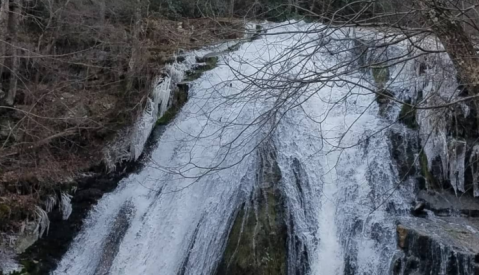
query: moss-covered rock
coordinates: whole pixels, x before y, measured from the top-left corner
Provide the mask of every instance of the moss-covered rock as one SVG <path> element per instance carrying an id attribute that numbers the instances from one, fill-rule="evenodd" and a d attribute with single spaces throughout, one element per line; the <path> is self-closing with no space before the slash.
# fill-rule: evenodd
<path id="1" fill-rule="evenodd" d="M 407 101 L 406 104 L 403 104 L 398 118 L 398 121 L 404 124 L 409 128 L 412 129 L 416 129 L 418 128 L 418 124 L 416 120 L 416 108 L 413 107 L 415 106 L 412 106 L 410 101 Z"/>
<path id="2" fill-rule="evenodd" d="M 196 61 L 202 63 L 193 70 L 188 72 L 186 78 L 184 82 L 177 84 L 177 88 L 173 91 L 171 105 L 169 109 L 159 118 L 157 120 L 156 125 L 166 125 L 172 121 L 180 110 L 184 105 L 188 99 L 189 83 L 187 82 L 193 81 L 201 77 L 204 72 L 214 69 L 218 64 L 219 59 L 217 56 L 213 56 L 209 57 L 208 56 L 200 58 L 198 56 Z"/>
<path id="3" fill-rule="evenodd" d="M 172 101 L 170 108 L 157 120 L 157 125 L 166 125 L 172 121 L 176 116 L 179 111 L 184 105 L 188 99 L 188 92 L 189 88 L 188 83 L 179 83 L 174 91 L 171 99 Z"/>
<path id="4" fill-rule="evenodd" d="M 386 88 L 385 87 L 387 82 L 389 81 L 390 77 L 389 68 L 387 67 L 372 67 L 371 72 L 372 70 L 372 75 L 377 87 L 380 89 Z"/>
<path id="5" fill-rule="evenodd" d="M 287 259 L 287 230 L 285 222 L 285 215 L 282 195 L 278 188 L 278 186 L 281 175 L 279 168 L 274 160 L 274 153 L 266 151 L 262 153 L 261 172 L 259 173 L 257 185 L 248 201 L 240 208 L 231 229 L 224 254 L 217 270 L 217 275 L 274 275 L 281 275 L 287 273 L 286 263 Z"/>
<path id="6" fill-rule="evenodd" d="M 5 204 L 0 204 L 0 222 L 4 222 L 7 218 L 8 219 L 11 214 L 11 210 L 9 206 Z"/>
<path id="7" fill-rule="evenodd" d="M 207 57 L 209 56 L 201 58 L 197 58 L 197 62 L 201 62 L 195 69 L 188 72 L 187 72 L 186 76 L 185 81 L 193 81 L 199 78 L 203 75 L 204 72 L 214 69 L 217 66 L 219 59 L 217 56 L 213 56 Z"/>

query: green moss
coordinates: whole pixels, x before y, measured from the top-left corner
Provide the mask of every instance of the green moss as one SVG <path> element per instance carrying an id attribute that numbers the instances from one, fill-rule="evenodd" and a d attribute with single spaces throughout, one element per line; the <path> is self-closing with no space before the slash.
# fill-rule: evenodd
<path id="1" fill-rule="evenodd" d="M 11 214 L 11 210 L 9 206 L 5 204 L 0 204 L 0 221 L 4 219 L 7 219 Z"/>
<path id="2" fill-rule="evenodd" d="M 173 120 L 176 116 L 178 112 L 179 111 L 175 108 L 172 108 L 167 111 L 166 111 L 164 115 L 157 120 L 156 124 L 159 125 L 166 125 Z"/>
<path id="3" fill-rule="evenodd" d="M 230 233 L 223 260 L 218 269 L 217 275 L 258 275 L 275 274 L 279 275 L 286 274 L 286 261 L 287 257 L 286 246 L 286 230 L 283 224 L 283 213 L 277 210 L 282 207 L 276 193 L 270 190 L 265 192 L 266 202 L 261 203 L 255 213 L 253 207 L 249 208 L 243 207 L 239 212 L 236 218 Z"/>
<path id="4" fill-rule="evenodd" d="M 416 109 L 412 106 L 411 106 L 410 102 L 405 102 L 408 104 L 403 104 L 400 112 L 398 120 L 409 128 L 413 129 L 417 129 L 418 125 L 416 121 Z"/>
<path id="5" fill-rule="evenodd" d="M 217 66 L 219 59 L 219 58 L 215 56 L 213 57 L 208 57 L 203 59 L 204 64 L 199 66 L 192 71 L 188 72 L 186 76 L 185 81 L 193 81 L 199 78 L 203 75 L 204 72 L 211 70 Z"/>
<path id="6" fill-rule="evenodd" d="M 186 103 L 188 94 L 187 88 L 187 83 L 183 83 L 183 86 L 178 85 L 178 90 L 176 90 L 174 95 L 175 97 L 173 106 L 164 113 L 164 115 L 157 119 L 156 125 L 166 125 L 172 121 L 176 116 L 181 108 Z M 194 70 L 188 73 L 185 79 L 186 82 L 192 81 L 198 79 L 205 72 L 211 70 L 217 66 L 219 59 L 218 57 L 208 57 L 197 60 L 205 64 L 200 66 Z"/>
<path id="7" fill-rule="evenodd" d="M 38 262 L 32 261 L 23 260 L 20 262 L 23 267 L 20 271 L 14 271 L 8 274 L 9 275 L 35 275 L 40 274 L 37 263 Z"/>
<path id="8" fill-rule="evenodd" d="M 382 89 L 383 88 L 384 88 L 390 77 L 389 72 L 389 68 L 387 67 L 373 67 L 372 70 L 372 74 L 375 82 L 378 87 Z"/>

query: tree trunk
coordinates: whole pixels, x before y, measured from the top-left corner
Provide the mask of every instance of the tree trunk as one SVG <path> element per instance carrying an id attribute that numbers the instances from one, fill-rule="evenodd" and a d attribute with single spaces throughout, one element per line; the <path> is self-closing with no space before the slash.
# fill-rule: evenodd
<path id="1" fill-rule="evenodd" d="M 1 0 L 0 13 L 0 86 L 2 82 L 1 77 L 4 70 L 5 63 L 6 49 L 6 40 L 8 32 L 8 27 L 9 5 L 9 0 Z M 2 89 L 1 85 L 0 89 Z"/>
<path id="2" fill-rule="evenodd" d="M 19 51 L 17 47 L 17 37 L 19 25 L 21 10 L 21 0 L 13 0 L 13 7 L 9 22 L 10 36 L 11 45 L 12 43 L 11 50 L 11 72 L 10 77 L 9 88 L 6 100 L 7 105 L 13 105 L 16 97 L 18 80 L 19 59 L 18 55 Z"/>
<path id="3" fill-rule="evenodd" d="M 476 51 L 470 38 L 462 27 L 460 23 L 446 6 L 446 0 L 418 0 L 414 2 L 422 11 L 424 17 L 431 26 L 432 30 L 442 43 L 455 66 L 461 83 L 467 90 L 470 96 L 479 94 L 479 56 Z"/>

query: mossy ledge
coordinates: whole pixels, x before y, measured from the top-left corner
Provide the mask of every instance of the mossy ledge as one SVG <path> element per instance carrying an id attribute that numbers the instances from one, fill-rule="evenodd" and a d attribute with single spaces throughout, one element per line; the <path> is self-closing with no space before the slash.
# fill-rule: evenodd
<path id="1" fill-rule="evenodd" d="M 287 271 L 287 227 L 285 221 L 285 216 L 283 198 L 279 188 L 281 173 L 275 159 L 274 151 L 266 149 L 260 153 L 261 157 L 261 165 L 255 188 L 251 195 L 238 211 L 230 232 L 222 260 L 219 264 L 216 275 L 267 275 L 271 274 L 280 275 L 285 275 Z"/>
<path id="2" fill-rule="evenodd" d="M 174 91 L 173 91 L 171 99 L 171 106 L 162 116 L 158 118 L 156 124 L 159 125 L 165 125 L 169 123 L 173 120 L 184 105 L 188 101 L 189 82 L 193 81 L 201 77 L 204 72 L 211 70 L 217 67 L 219 58 L 215 56 L 207 57 L 197 58 L 197 62 L 201 63 L 193 70 L 186 73 L 185 82 L 179 83 Z"/>

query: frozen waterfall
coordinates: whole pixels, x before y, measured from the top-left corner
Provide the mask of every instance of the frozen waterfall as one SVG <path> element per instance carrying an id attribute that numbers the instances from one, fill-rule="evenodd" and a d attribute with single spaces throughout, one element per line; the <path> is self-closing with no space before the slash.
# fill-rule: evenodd
<path id="1" fill-rule="evenodd" d="M 88 217 L 83 229 L 52 274 L 61 275 L 135 275 L 214 274 L 222 255 L 234 215 L 244 200 L 253 190 L 259 161 L 257 151 L 266 140 L 274 145 L 278 165 L 281 171 L 280 186 L 288 219 L 289 248 L 288 270 L 294 270 L 300 253 L 304 253 L 308 273 L 321 275 L 358 274 L 383 275 L 389 272 L 391 261 L 396 252 L 395 219 L 408 213 L 405 194 L 411 193 L 407 186 L 397 187 L 399 179 L 391 156 L 387 131 L 379 131 L 389 125 L 387 119 L 379 116 L 374 94 L 355 86 L 351 91 L 349 85 L 310 83 L 300 87 L 288 84 L 286 80 L 322 67 L 330 67 L 337 59 L 303 42 L 321 40 L 320 34 L 311 30 L 312 24 L 299 23 L 290 25 L 269 25 L 269 34 L 242 45 L 237 51 L 221 54 L 219 65 L 191 84 L 189 100 L 174 121 L 166 127 L 144 170 L 123 180 L 115 191 L 104 196 Z M 345 34 L 337 32 L 337 41 L 330 47 L 349 47 L 341 38 Z M 256 87 L 246 80 L 255 75 L 275 83 L 258 80 Z M 344 75 L 353 82 L 356 75 Z M 299 95 L 288 91 L 305 91 Z"/>

